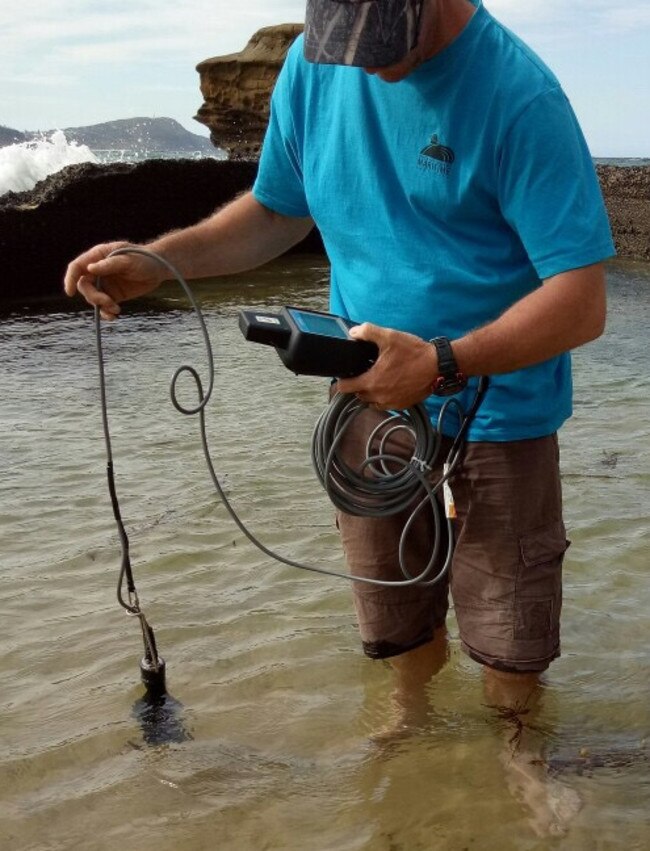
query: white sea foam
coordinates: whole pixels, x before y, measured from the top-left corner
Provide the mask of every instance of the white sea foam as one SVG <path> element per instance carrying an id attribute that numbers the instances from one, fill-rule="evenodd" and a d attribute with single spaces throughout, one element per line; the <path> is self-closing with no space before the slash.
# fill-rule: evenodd
<path id="1" fill-rule="evenodd" d="M 68 141 L 63 131 L 57 130 L 48 137 L 33 141 L 10 145 L 0 148 L 0 195 L 10 191 L 24 191 L 33 188 L 37 182 L 69 165 L 85 162 L 97 163 L 98 159 L 87 146 Z"/>

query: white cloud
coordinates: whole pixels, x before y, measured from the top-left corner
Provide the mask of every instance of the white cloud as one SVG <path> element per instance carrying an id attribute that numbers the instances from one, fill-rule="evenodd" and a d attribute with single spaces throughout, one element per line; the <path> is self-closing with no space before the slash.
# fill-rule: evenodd
<path id="1" fill-rule="evenodd" d="M 613 8 L 610 6 L 601 10 L 599 14 L 602 25 L 608 31 L 614 33 L 637 33 L 644 30 L 650 31 L 650 8 L 646 5 L 634 4 L 623 8 Z M 650 53 L 650 40 L 647 47 Z"/>
<path id="2" fill-rule="evenodd" d="M 47 87 L 51 88 L 68 85 L 74 79 L 74 75 L 70 74 L 61 74 L 55 75 L 49 74 L 23 73 L 17 73 L 0 76 L 0 87 L 5 86 L 25 86 L 38 88 L 41 87 Z"/>
<path id="3" fill-rule="evenodd" d="M 595 32 L 601 35 L 609 33 L 634 32 L 650 28 L 650 9 L 646 2 L 613 3 L 608 0 L 526 0 L 486 0 L 485 6 L 501 21 L 516 30 L 529 31 L 549 28 L 556 37 L 567 35 L 575 38 L 578 33 Z"/>
<path id="4" fill-rule="evenodd" d="M 236 51 L 242 48 L 254 31 L 260 27 L 289 20 L 302 20 L 305 8 L 302 0 L 275 2 L 268 0 L 253 0 L 238 10 L 229 0 L 190 0 L 180 3 L 169 0 L 144 0 L 131 4 L 109 2 L 98 8 L 93 0 L 25 0 L 21 4 L 21 15 L 16 15 L 4 6 L 0 11 L 0 68 L 29 60 L 30 64 L 80 63 L 111 60 L 111 48 L 119 59 L 145 59 L 163 52 L 180 54 L 191 53 L 196 62 L 211 55 Z"/>
<path id="5" fill-rule="evenodd" d="M 196 64 L 208 57 L 240 51 L 258 28 L 278 23 L 304 19 L 304 0 L 140 0 L 21 0 L 19 10 L 7 0 L 0 3 L 0 66 L 1 122 L 15 127 L 68 126 L 120 117 L 123 112 L 142 114 L 154 112 L 190 120 L 201 102 Z M 158 82 L 158 97 L 150 87 Z"/>
<path id="6" fill-rule="evenodd" d="M 94 44 L 82 43 L 68 44 L 55 48 L 53 58 L 65 66 L 73 66 L 77 67 L 100 64 L 141 64 L 154 58 L 159 59 L 164 55 L 168 61 L 176 54 L 186 54 L 193 49 L 192 38 L 160 34 L 155 36 L 133 36 L 103 41 Z"/>

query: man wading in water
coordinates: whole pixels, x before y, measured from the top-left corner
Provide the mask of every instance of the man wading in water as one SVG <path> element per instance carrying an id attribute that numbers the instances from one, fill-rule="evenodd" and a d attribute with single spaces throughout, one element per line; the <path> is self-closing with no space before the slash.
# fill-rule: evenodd
<path id="1" fill-rule="evenodd" d="M 456 548 L 449 582 L 463 650 L 484 668 L 487 703 L 501 708 L 526 734 L 539 676 L 560 653 L 561 567 L 566 544 L 562 513 L 556 431 L 571 414 L 570 350 L 602 334 L 607 306 L 602 261 L 615 253 L 594 167 L 574 115 L 555 77 L 521 41 L 497 22 L 478 0 L 308 0 L 305 33 L 290 50 L 273 95 L 271 116 L 254 188 L 202 223 L 154 240 L 150 246 L 191 279 L 246 271 L 282 254 L 318 225 L 331 263 L 331 311 L 362 323 L 353 333 L 379 345 L 378 362 L 362 377 L 338 381 L 338 389 L 369 403 L 344 448 L 351 459 L 358 455 L 381 410 L 406 408 L 424 400 L 434 422 L 444 399 L 431 393 L 435 381 L 452 386 L 467 409 L 479 375 L 491 376 L 490 388 L 470 428 L 462 466 L 450 482 L 456 502 Z M 369 657 L 389 660 L 396 675 L 396 698 L 406 711 L 444 660 L 448 589 L 444 582 L 428 587 L 379 588 L 353 585 L 361 639 Z M 78 291 L 109 320 L 118 316 L 120 302 L 153 291 L 165 275 L 150 259 L 131 255 L 103 259 L 122 242 L 93 247 L 69 264 L 65 286 L 69 296 Z M 337 522 L 351 572 L 384 579 L 403 579 L 395 556 L 402 518 L 361 518 L 340 514 Z M 532 808 L 538 832 L 560 831 L 567 816 L 555 802 L 522 736 L 508 762 L 509 773 Z M 423 527 L 406 559 L 412 565 L 424 549 L 430 531 Z M 95 275 L 103 278 L 104 292 L 94 289 Z"/>

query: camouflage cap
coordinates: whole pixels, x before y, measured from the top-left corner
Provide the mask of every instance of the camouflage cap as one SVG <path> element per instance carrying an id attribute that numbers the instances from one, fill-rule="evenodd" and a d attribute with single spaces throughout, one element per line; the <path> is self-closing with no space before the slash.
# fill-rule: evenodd
<path id="1" fill-rule="evenodd" d="M 307 0 L 304 42 L 304 55 L 308 61 L 316 63 L 346 65 L 365 67 L 384 67 L 400 61 L 417 45 L 421 9 L 425 0 Z"/>

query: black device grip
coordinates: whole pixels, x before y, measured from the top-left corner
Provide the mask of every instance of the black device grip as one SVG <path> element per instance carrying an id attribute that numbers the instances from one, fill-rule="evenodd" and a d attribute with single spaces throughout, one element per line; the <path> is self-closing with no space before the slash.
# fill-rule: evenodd
<path id="1" fill-rule="evenodd" d="M 378 354 L 377 346 L 369 341 L 348 339 L 322 338 L 310 336 L 292 336 L 286 348 L 277 350 L 279 356 L 287 368 L 300 375 L 309 375 L 342 378 L 354 377 L 367 371 L 376 361 Z"/>
<path id="2" fill-rule="evenodd" d="M 292 330 L 284 316 L 266 311 L 239 311 L 239 327 L 246 340 L 273 346 L 277 348 L 284 348 L 289 342 Z"/>

